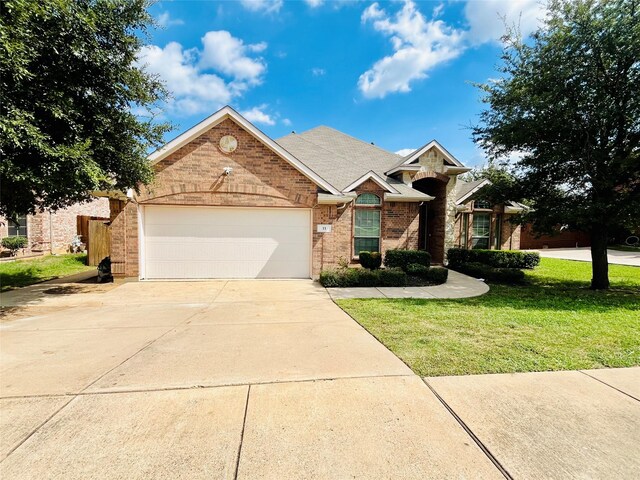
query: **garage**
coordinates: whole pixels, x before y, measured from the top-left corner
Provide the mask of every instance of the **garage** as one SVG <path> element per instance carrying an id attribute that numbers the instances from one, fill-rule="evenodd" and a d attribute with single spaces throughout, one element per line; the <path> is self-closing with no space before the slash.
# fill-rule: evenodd
<path id="1" fill-rule="evenodd" d="M 141 210 L 141 277 L 147 279 L 202 279 L 225 278 L 309 278 L 311 262 L 311 210 L 300 208 L 251 208 L 229 207 L 144 206 Z"/>

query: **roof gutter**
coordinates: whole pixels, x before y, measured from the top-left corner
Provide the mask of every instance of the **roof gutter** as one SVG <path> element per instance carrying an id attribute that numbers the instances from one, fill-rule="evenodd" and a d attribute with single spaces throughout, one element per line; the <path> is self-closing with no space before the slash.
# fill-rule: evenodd
<path id="1" fill-rule="evenodd" d="M 424 194 L 420 195 L 406 195 L 402 194 L 384 193 L 384 201 L 401 202 L 417 202 L 430 201 L 435 199 L 435 197 L 428 195 Z"/>
<path id="2" fill-rule="evenodd" d="M 325 205 L 335 205 L 339 204 L 348 203 L 354 200 L 357 196 L 355 192 L 353 193 L 349 193 L 337 195 L 330 194 L 324 193 L 318 193 L 318 204 Z"/>

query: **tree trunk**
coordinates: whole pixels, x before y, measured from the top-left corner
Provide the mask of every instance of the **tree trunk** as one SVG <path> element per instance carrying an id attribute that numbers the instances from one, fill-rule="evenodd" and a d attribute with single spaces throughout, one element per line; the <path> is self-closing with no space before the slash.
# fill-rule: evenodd
<path id="1" fill-rule="evenodd" d="M 591 247 L 592 269 L 591 289 L 598 290 L 602 290 L 610 288 L 609 286 L 607 248 L 608 238 L 608 233 L 606 228 L 598 226 L 593 228 L 591 234 Z"/>

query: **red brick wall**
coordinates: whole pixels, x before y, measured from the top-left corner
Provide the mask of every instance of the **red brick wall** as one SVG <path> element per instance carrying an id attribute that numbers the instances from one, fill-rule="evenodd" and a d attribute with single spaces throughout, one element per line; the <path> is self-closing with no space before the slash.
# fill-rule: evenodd
<path id="1" fill-rule="evenodd" d="M 524 249 L 561 248 L 587 247 L 591 245 L 590 239 L 588 234 L 584 232 L 580 232 L 564 230 L 556 235 L 551 236 L 545 235 L 538 237 L 534 234 L 532 226 L 528 224 L 522 229 L 521 247 Z"/>
<path id="2" fill-rule="evenodd" d="M 320 205 L 314 211 L 314 258 L 313 263 L 315 276 L 324 268 L 333 268 L 344 262 L 353 263 L 357 261 L 353 256 L 354 209 L 355 205 L 351 203 L 339 210 L 339 206 L 329 205 Z M 370 180 L 365 182 L 356 189 L 356 194 L 367 193 L 373 193 L 379 196 L 382 202 L 381 229 L 381 247 L 382 253 L 389 249 L 397 248 L 414 249 L 418 247 L 418 219 L 419 208 L 418 203 L 387 202 L 383 199 L 385 191 L 374 182 Z M 332 224 L 332 232 L 321 234 L 315 232 L 316 224 Z"/>
<path id="3" fill-rule="evenodd" d="M 109 200 L 105 198 L 100 198 L 84 203 L 78 203 L 66 208 L 50 213 L 46 211 L 27 216 L 27 233 L 29 245 L 27 252 L 35 253 L 40 252 L 48 252 L 61 253 L 68 252 L 71 243 L 77 233 L 77 217 L 81 215 L 100 217 L 109 217 Z M 8 228 L 6 219 L 0 217 L 0 238 L 7 236 Z"/>
<path id="4" fill-rule="evenodd" d="M 338 265 L 343 260 L 352 261 L 353 219 L 353 204 L 340 209 L 335 205 L 317 205 L 317 186 L 229 118 L 157 164 L 156 180 L 135 199 L 141 204 L 271 207 L 313 208 L 312 259 L 312 276 L 317 276 L 321 269 Z M 382 199 L 382 250 L 393 248 L 417 248 L 418 203 L 384 202 L 384 191 L 375 182 L 367 181 L 358 188 L 358 193 L 369 192 L 377 194 Z M 118 201 L 112 201 L 111 252 L 112 270 L 115 275 L 138 276 L 138 239 L 137 208 L 132 202 L 123 207 Z M 228 134 L 238 138 L 238 148 L 233 154 L 224 154 L 218 149 L 219 139 Z M 332 233 L 317 233 L 317 224 L 332 224 Z M 223 167 L 233 167 L 232 175 L 223 176 Z"/>
<path id="5" fill-rule="evenodd" d="M 230 119 L 227 119 L 156 164 L 156 179 L 135 198 L 140 204 L 228 206 L 313 208 L 317 200 L 317 186 L 310 180 Z M 138 276 L 138 229 L 137 208 L 132 201 L 118 213 L 120 205 L 113 203 L 111 232 L 111 256 L 113 273 L 119 275 Z M 233 135 L 238 141 L 238 148 L 232 154 L 224 154 L 218 147 L 220 138 L 225 135 Z M 228 177 L 223 174 L 224 167 L 230 167 L 234 170 Z"/>

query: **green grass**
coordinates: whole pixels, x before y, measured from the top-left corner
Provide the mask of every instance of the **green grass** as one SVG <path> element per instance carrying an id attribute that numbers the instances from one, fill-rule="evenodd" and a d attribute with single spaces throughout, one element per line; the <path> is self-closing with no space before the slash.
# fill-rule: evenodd
<path id="1" fill-rule="evenodd" d="M 21 287 L 44 281 L 85 271 L 95 269 L 95 267 L 85 265 L 86 259 L 86 254 L 66 254 L 64 255 L 48 256 L 40 257 L 35 259 L 21 260 L 0 263 L 0 291 L 5 291 L 17 287 Z"/>
<path id="2" fill-rule="evenodd" d="M 591 263 L 543 258 L 539 267 L 527 273 L 527 284 L 523 286 L 492 285 L 489 293 L 481 297 L 452 300 L 388 299 L 368 299 L 338 300 L 338 304 L 420 375 L 428 376 L 621 367 L 640 365 L 640 267 L 610 265 L 611 290 L 604 292 L 590 291 L 588 287 L 591 274 Z"/>

